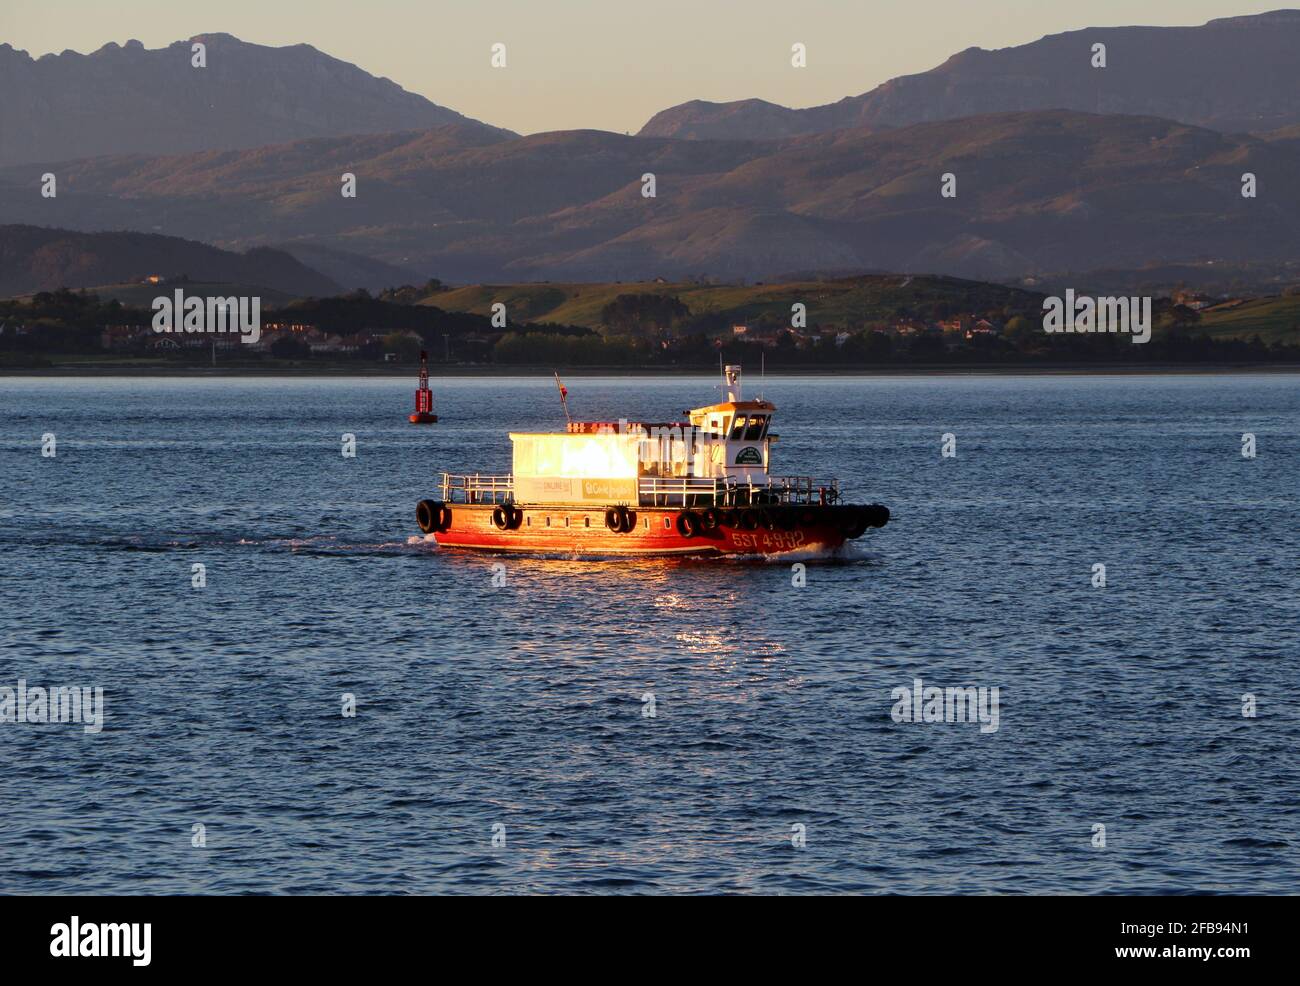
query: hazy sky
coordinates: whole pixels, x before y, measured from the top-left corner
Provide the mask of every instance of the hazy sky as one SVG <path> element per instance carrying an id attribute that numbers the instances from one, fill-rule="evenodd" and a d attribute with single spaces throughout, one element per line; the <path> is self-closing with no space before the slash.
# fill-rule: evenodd
<path id="1" fill-rule="evenodd" d="M 859 94 L 894 76 L 924 71 L 965 47 L 999 48 L 1029 42 L 1044 35 L 1091 26 L 1200 24 L 1209 19 L 1279 9 L 1285 0 L 709 0 L 255 0 L 0 0 L 0 39 L 37 56 L 66 49 L 89 52 L 110 41 L 140 40 L 151 49 L 201 33 L 226 32 L 252 42 L 274 45 L 307 43 L 468 116 L 524 133 L 581 127 L 634 132 L 656 111 L 693 98 L 717 101 L 756 97 L 799 108 Z M 508 68 L 490 68 L 490 46 L 496 41 L 507 45 Z M 791 68 L 790 49 L 795 41 L 807 45 L 808 68 Z"/>

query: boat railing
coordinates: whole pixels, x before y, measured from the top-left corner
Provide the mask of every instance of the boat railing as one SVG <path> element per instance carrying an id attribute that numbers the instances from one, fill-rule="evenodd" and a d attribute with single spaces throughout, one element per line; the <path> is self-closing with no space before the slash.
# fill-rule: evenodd
<path id="1" fill-rule="evenodd" d="M 641 477 L 638 485 L 639 505 L 671 507 L 740 506 L 771 504 L 832 504 L 839 501 L 838 480 L 821 481 L 802 476 L 770 476 L 760 481 L 742 481 L 728 477 Z M 491 504 L 514 502 L 514 475 L 456 474 L 442 473 L 441 498 L 446 503 Z"/>
<path id="2" fill-rule="evenodd" d="M 830 504 L 839 501 L 838 480 L 818 481 L 811 477 L 797 476 L 770 476 L 761 481 L 741 481 L 725 477 L 642 477 L 639 482 L 640 504 L 646 506 L 746 506 L 752 504 Z"/>
<path id="3" fill-rule="evenodd" d="M 639 481 L 639 501 L 641 506 L 677 506 L 712 505 L 723 501 L 718 498 L 724 496 L 726 481 L 720 478 L 688 477 L 641 477 Z"/>
<path id="4" fill-rule="evenodd" d="M 442 473 L 442 502 L 453 503 L 488 503 L 495 504 L 513 502 L 514 483 L 512 474 L 501 475 L 459 474 Z"/>

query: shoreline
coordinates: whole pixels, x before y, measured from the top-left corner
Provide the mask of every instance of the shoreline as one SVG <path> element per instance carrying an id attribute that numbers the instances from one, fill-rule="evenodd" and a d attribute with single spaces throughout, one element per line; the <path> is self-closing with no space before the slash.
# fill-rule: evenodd
<path id="1" fill-rule="evenodd" d="M 783 366 L 766 369 L 765 374 L 777 377 L 818 376 L 834 377 L 979 376 L 1199 375 L 1270 374 L 1300 374 L 1300 363 L 1164 364 L 1145 365 L 1078 363 L 1040 364 L 995 363 L 958 365 L 940 363 L 896 365 Z M 348 364 L 260 366 L 210 366 L 106 365 L 69 363 L 43 367 L 0 367 L 0 378 L 29 377 L 172 377 L 178 378 L 299 377 L 312 378 L 337 377 L 411 378 L 418 374 L 418 365 L 353 366 Z M 609 366 L 557 367 L 537 365 L 434 365 L 429 368 L 431 378 L 550 376 L 558 370 L 570 378 L 622 376 L 630 377 L 712 376 L 718 372 L 718 366 L 644 367 Z"/>

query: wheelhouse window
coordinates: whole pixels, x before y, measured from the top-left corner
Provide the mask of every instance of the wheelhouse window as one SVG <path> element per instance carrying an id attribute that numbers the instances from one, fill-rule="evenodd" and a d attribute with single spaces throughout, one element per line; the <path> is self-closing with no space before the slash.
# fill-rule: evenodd
<path id="1" fill-rule="evenodd" d="M 747 416 L 743 415 L 737 415 L 735 419 L 729 436 L 731 440 L 741 440 L 745 437 Z"/>
<path id="2" fill-rule="evenodd" d="M 748 425 L 744 435 L 744 440 L 749 441 L 757 441 L 762 439 L 766 433 L 768 421 L 768 417 L 764 415 L 754 415 L 749 418 Z"/>

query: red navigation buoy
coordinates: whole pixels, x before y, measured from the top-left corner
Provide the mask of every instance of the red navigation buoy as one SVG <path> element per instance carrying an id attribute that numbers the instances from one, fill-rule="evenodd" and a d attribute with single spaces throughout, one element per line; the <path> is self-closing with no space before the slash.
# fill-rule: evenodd
<path id="1" fill-rule="evenodd" d="M 437 415 L 432 413 L 433 403 L 432 393 L 428 385 L 427 351 L 421 350 L 420 357 L 419 387 L 416 392 L 415 412 L 409 416 L 409 421 L 414 424 L 425 424 L 436 423 L 438 419 Z"/>

